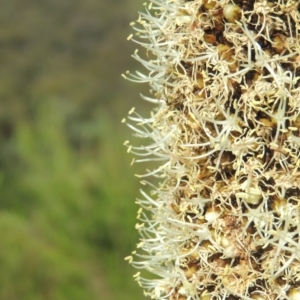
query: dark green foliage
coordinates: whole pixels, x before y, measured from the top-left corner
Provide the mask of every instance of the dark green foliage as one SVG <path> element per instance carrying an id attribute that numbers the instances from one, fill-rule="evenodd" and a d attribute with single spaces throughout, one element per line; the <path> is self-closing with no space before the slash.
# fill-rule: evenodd
<path id="1" fill-rule="evenodd" d="M 131 134 L 120 121 L 139 98 L 141 87 L 132 85 L 122 79 L 120 74 L 128 69 L 135 69 L 134 62 L 130 58 L 134 45 L 125 41 L 130 32 L 128 23 L 136 18 L 137 2 L 133 0 L 106 2 L 95 0 L 79 1 L 75 0 L 29 1 L 11 0 L 2 2 L 0 13 L 0 83 L 0 234 L 1 238 L 0 253 L 0 299 L 15 300 L 46 300 L 115 299 L 122 300 L 143 299 L 142 292 L 132 278 L 134 271 L 123 259 L 135 248 L 138 238 L 134 228 L 136 211 L 134 200 L 138 195 L 138 180 L 131 175 L 139 171 L 137 166 L 130 167 L 130 158 L 122 144 Z"/>

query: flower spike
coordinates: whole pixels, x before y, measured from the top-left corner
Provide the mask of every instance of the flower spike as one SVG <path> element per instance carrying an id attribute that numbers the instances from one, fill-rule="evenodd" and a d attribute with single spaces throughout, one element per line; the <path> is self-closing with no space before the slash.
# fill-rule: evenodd
<path id="1" fill-rule="evenodd" d="M 125 143 L 128 151 L 141 158 L 134 162 L 155 162 L 159 166 L 138 177 L 148 177 L 140 183 L 152 187 L 151 196 L 141 190 L 141 199 L 136 200 L 139 207 L 137 229 L 141 236 L 136 250 L 125 259 L 140 271 L 133 277 L 144 288 L 144 294 L 152 299 L 181 300 L 300 300 L 300 27 L 300 0 L 150 0 L 136 22 L 132 23 L 135 33 L 128 38 L 146 51 L 144 56 L 136 50 L 132 57 L 140 62 L 145 71 L 132 74 L 128 72 L 122 76 L 134 82 L 149 83 L 151 96 L 140 96 L 146 101 L 155 105 L 150 117 L 145 118 L 132 111 L 125 122 L 145 144 L 135 146 Z M 153 273 L 155 277 L 147 278 L 143 270 Z M 151 182 L 152 177 L 159 181 L 158 186 Z"/>

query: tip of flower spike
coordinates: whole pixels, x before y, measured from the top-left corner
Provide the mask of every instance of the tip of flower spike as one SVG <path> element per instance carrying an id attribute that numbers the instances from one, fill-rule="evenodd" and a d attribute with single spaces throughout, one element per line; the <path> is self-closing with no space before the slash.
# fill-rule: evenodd
<path id="1" fill-rule="evenodd" d="M 137 244 L 137 248 L 142 248 L 144 246 L 145 242 L 146 241 L 143 241 Z"/>
<path id="2" fill-rule="evenodd" d="M 135 162 L 135 158 L 133 158 L 130 165 L 132 166 Z"/>
<path id="3" fill-rule="evenodd" d="M 123 74 L 121 74 L 122 77 L 127 80 L 129 78 L 125 75 L 126 73 L 127 75 L 130 74 L 130 71 L 127 70 L 125 73 L 125 74 Z"/>
<path id="4" fill-rule="evenodd" d="M 135 111 L 135 107 L 131 107 L 133 108 L 127 113 L 130 115 Z"/>
<path id="5" fill-rule="evenodd" d="M 123 259 L 127 261 L 131 264 L 133 260 L 133 257 L 132 256 L 128 256 Z"/>
<path id="6" fill-rule="evenodd" d="M 144 228 L 145 224 L 143 223 L 139 224 L 138 222 L 135 226 L 135 228 L 139 230 L 139 229 Z"/>

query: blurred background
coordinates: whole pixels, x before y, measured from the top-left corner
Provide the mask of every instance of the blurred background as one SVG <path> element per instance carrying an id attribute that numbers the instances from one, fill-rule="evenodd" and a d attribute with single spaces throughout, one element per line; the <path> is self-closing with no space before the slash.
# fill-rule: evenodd
<path id="1" fill-rule="evenodd" d="M 0 228 L 0 300 L 83 300 L 88 299 L 129 300 L 144 299 L 142 291 L 131 277 L 136 271 L 123 260 L 134 248 L 139 239 L 135 229 L 137 207 L 134 202 L 139 195 L 139 180 L 132 174 L 144 172 L 145 165 L 129 166 L 132 159 L 123 145 L 124 140 L 129 139 L 134 143 L 131 132 L 121 121 L 134 105 L 142 115 L 149 114 L 149 107 L 139 98 L 139 93 L 148 91 L 148 87 L 125 81 L 120 75 L 127 70 L 142 69 L 131 57 L 136 45 L 125 38 L 132 32 L 129 23 L 137 19 L 137 10 L 143 10 L 142 2 L 135 0 L 11 0 L 1 1 L 0 18 Z"/>

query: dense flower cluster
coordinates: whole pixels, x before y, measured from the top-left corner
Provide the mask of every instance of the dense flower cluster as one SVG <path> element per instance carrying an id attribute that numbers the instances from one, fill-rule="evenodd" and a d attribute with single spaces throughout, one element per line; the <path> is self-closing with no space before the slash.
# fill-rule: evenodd
<path id="1" fill-rule="evenodd" d="M 300 35 L 300 5 L 298 0 L 151 0 L 133 26 L 136 34 L 128 37 L 146 49 L 147 59 L 140 57 L 137 50 L 133 56 L 147 69 L 146 74 L 138 72 L 124 76 L 136 82 L 149 82 L 153 98 L 142 96 L 146 100 L 157 104 L 150 117 L 146 119 L 131 111 L 128 124 L 145 142 L 144 146 L 130 146 L 127 142 L 128 150 L 141 158 L 135 161 L 161 161 L 160 166 L 140 177 L 154 176 L 161 178 L 159 186 L 154 187 L 151 196 L 142 192 L 143 198 L 137 201 L 141 208 L 138 214 L 139 222 L 136 226 L 141 236 L 140 249 L 127 259 L 137 268 L 145 269 L 156 275 L 157 279 L 145 279 L 139 273 L 135 276 L 147 295 L 154 299 L 171 299 L 232 300 L 245 299 L 300 300 Z M 143 179 L 142 184 L 152 184 Z"/>

